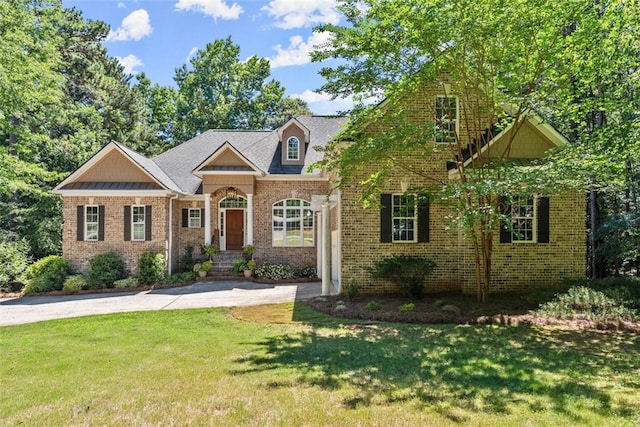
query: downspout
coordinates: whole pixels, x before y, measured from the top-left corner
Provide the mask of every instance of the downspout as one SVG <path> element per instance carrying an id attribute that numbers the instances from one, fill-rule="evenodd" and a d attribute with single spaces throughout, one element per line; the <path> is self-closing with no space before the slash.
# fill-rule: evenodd
<path id="1" fill-rule="evenodd" d="M 172 248 L 173 244 L 173 200 L 178 199 L 178 194 L 176 194 L 169 199 L 169 204 L 168 227 L 168 246 L 167 275 L 170 276 L 172 275 L 172 260 L 173 252 Z"/>

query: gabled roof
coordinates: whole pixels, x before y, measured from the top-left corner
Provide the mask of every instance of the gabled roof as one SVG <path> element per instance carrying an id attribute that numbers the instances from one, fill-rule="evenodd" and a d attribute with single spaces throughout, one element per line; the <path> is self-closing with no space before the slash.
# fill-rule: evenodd
<path id="1" fill-rule="evenodd" d="M 265 172 L 259 168 L 248 159 L 228 141 L 226 141 L 210 156 L 202 161 L 192 172 L 194 174 L 201 177 L 205 173 L 230 172 L 251 172 L 262 176 Z M 229 153 L 241 164 L 215 164 L 217 159 L 220 159 L 223 155 Z"/>

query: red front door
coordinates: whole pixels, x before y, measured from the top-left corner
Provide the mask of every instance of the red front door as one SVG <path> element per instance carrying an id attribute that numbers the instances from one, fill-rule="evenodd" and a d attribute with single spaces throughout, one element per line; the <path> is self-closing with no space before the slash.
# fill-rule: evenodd
<path id="1" fill-rule="evenodd" d="M 243 231 L 244 225 L 244 210 L 238 210 L 226 209 L 226 250 L 237 250 L 242 249 L 244 241 Z"/>

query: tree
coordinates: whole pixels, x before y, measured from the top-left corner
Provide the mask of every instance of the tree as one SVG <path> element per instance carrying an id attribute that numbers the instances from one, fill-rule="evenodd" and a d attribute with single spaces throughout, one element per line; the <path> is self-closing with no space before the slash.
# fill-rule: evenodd
<path id="1" fill-rule="evenodd" d="M 433 181 L 420 191 L 430 194 L 431 200 L 451 206 L 451 221 L 464 229 L 474 248 L 478 299 L 487 300 L 490 285 L 493 235 L 501 225 L 506 226 L 507 215 L 501 211 L 501 196 L 514 196 L 557 191 L 559 183 L 582 185 L 582 181 L 569 173 L 575 169 L 554 168 L 554 162 L 543 163 L 537 168 L 519 169 L 506 161 L 511 145 L 524 121 L 537 109 L 550 109 L 554 94 L 569 89 L 571 68 L 559 65 L 568 63 L 583 45 L 565 36 L 568 25 L 598 19 L 590 1 L 585 0 L 518 2 L 500 2 L 473 0 L 446 2 L 435 0 L 343 0 L 340 7 L 348 21 L 348 26 L 324 25 L 316 30 L 332 34 L 330 43 L 312 55 L 316 61 L 332 58 L 347 60 L 338 66 L 322 68 L 321 74 L 328 80 L 322 89 L 334 95 L 372 95 L 384 93 L 386 100 L 381 107 L 364 109 L 356 113 L 351 132 L 340 140 L 353 141 L 345 147 L 337 143 L 330 147 L 323 165 L 336 171 L 342 183 L 359 179 L 363 185 L 363 198 L 371 200 L 394 168 L 400 167 L 430 180 L 429 172 L 414 168 L 405 160 L 412 156 L 438 156 L 452 161 L 457 173 L 457 180 Z M 421 113 L 412 109 L 408 101 L 426 86 L 448 95 L 454 92 L 459 98 L 461 125 L 466 133 L 450 132 L 446 143 L 433 145 L 432 141 L 437 128 L 449 130 L 451 113 L 446 106 L 436 109 L 434 105 L 426 114 L 436 118 L 435 123 L 419 123 L 414 118 Z M 504 151 L 498 153 L 480 152 L 475 160 L 468 164 L 461 161 L 494 135 L 497 129 L 509 129 Z M 379 166 L 378 172 L 365 177 L 358 175 L 364 165 L 373 163 Z M 632 8 L 621 1 L 603 6 L 622 15 L 621 9 Z M 603 34 L 583 34 L 594 46 Z M 370 123 L 385 129 L 384 133 L 372 133 L 366 128 Z M 609 33 L 604 43 L 613 43 L 615 36 Z"/>
<path id="2" fill-rule="evenodd" d="M 264 129 L 275 129 L 283 125 L 292 118 L 304 115 L 313 115 L 312 111 L 308 108 L 308 104 L 304 101 L 302 99 L 286 97 L 281 100 L 267 115 L 264 122 Z"/>
<path id="3" fill-rule="evenodd" d="M 234 44 L 230 38 L 207 44 L 206 48 L 198 51 L 190 61 L 191 67 L 184 65 L 176 70 L 175 80 L 178 86 L 177 115 L 174 130 L 174 139 L 181 142 L 209 129 L 264 129 L 271 112 L 277 111 L 284 94 L 284 88 L 275 80 L 268 80 L 270 73 L 270 66 L 268 60 L 252 56 L 243 62 L 239 58 L 239 46 Z"/>

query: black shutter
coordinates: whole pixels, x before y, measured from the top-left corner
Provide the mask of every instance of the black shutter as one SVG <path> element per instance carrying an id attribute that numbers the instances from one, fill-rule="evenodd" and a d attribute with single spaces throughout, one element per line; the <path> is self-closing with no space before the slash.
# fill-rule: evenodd
<path id="1" fill-rule="evenodd" d="M 430 208 L 429 199 L 421 201 L 418 207 L 418 242 L 429 242 L 430 233 L 429 226 L 430 212 Z"/>
<path id="2" fill-rule="evenodd" d="M 124 240 L 126 241 L 130 241 L 131 239 L 131 206 L 125 204 L 124 209 Z"/>
<path id="3" fill-rule="evenodd" d="M 549 199 L 548 197 L 540 196 L 537 201 L 538 204 L 537 209 L 537 239 L 538 243 L 550 243 L 550 210 Z"/>
<path id="4" fill-rule="evenodd" d="M 79 241 L 83 241 L 84 239 L 84 205 L 80 205 L 78 206 L 77 207 L 77 240 Z"/>
<path id="5" fill-rule="evenodd" d="M 189 210 L 187 209 L 182 209 L 182 227 L 188 227 L 189 215 Z"/>
<path id="6" fill-rule="evenodd" d="M 145 208 L 145 240 L 148 241 L 152 240 L 152 206 L 150 205 L 146 205 Z"/>
<path id="7" fill-rule="evenodd" d="M 501 222 L 500 227 L 500 243 L 512 243 L 512 231 L 508 224 Z M 511 206 L 507 202 L 506 197 L 500 197 L 499 205 L 500 213 L 503 215 L 509 216 L 508 217 L 507 221 L 510 221 L 511 215 Z"/>
<path id="8" fill-rule="evenodd" d="M 380 212 L 380 243 L 388 243 L 392 242 L 392 194 L 380 194 L 380 203 L 381 207 Z"/>
<path id="9" fill-rule="evenodd" d="M 105 206 L 103 205 L 99 205 L 98 208 L 98 216 L 99 220 L 98 231 L 98 240 L 100 241 L 104 241 L 105 229 Z"/>
<path id="10" fill-rule="evenodd" d="M 201 227 L 204 228 L 205 226 L 205 209 L 203 208 L 200 209 Z"/>

